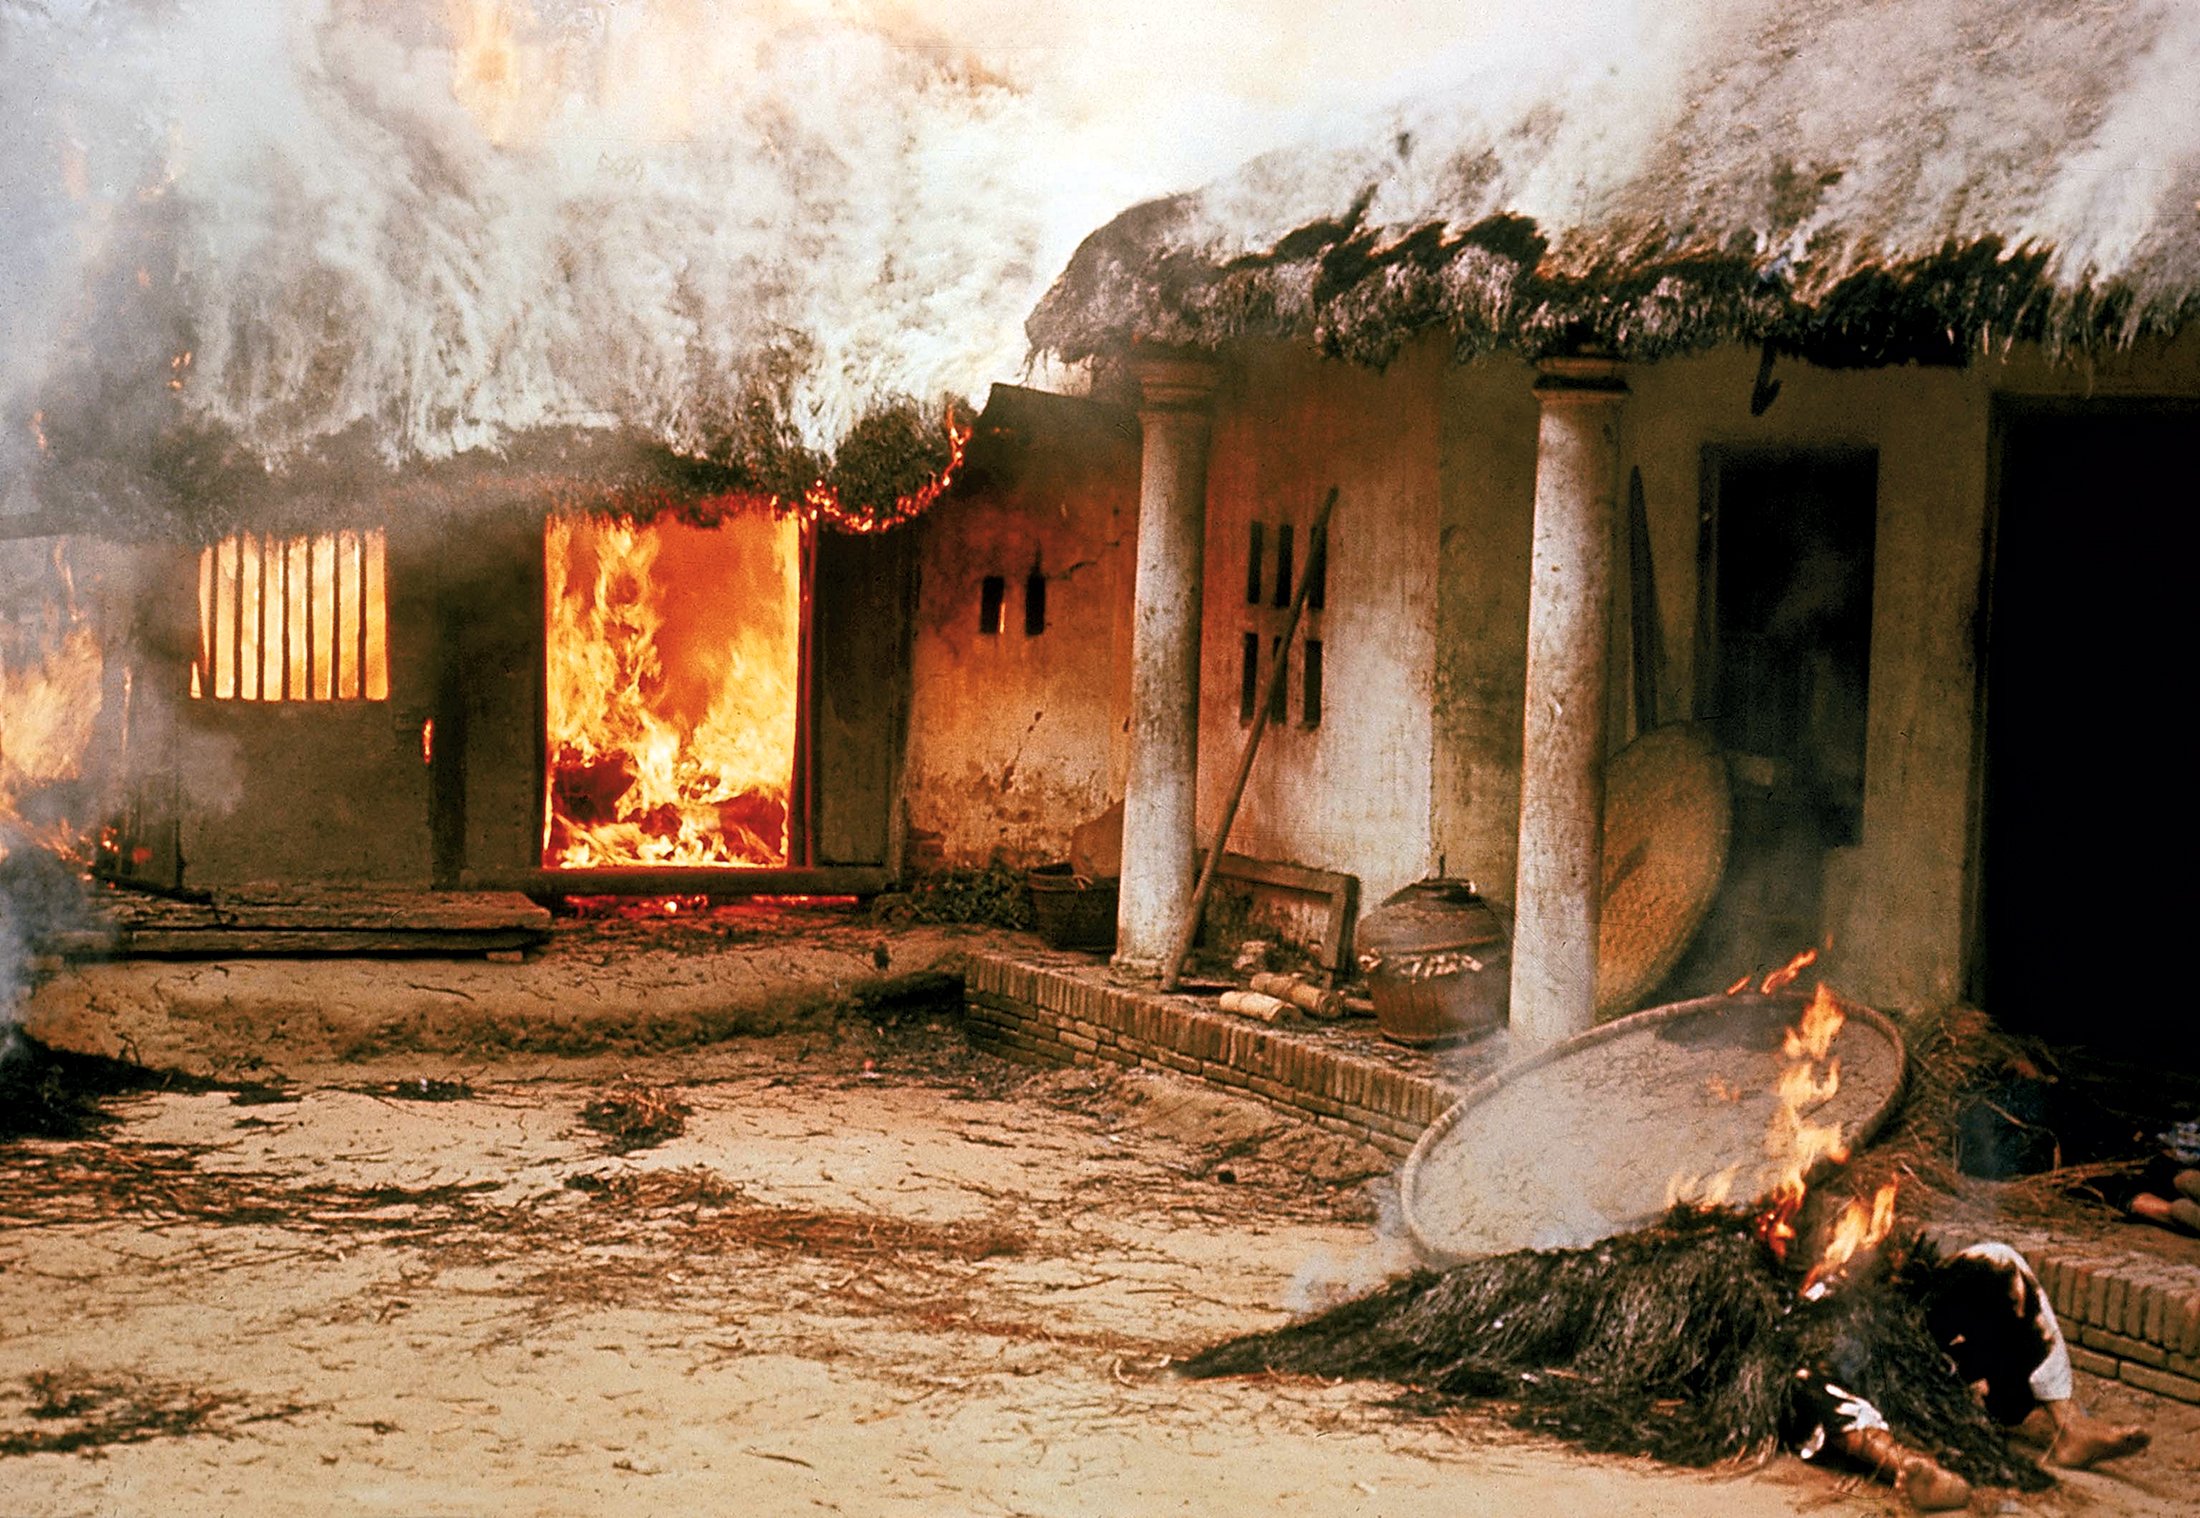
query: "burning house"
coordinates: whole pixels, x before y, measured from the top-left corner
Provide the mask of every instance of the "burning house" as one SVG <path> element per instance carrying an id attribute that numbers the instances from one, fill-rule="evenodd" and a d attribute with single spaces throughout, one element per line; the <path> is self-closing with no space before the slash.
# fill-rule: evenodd
<path id="1" fill-rule="evenodd" d="M 679 8 L 363 7 L 341 2 L 287 13 L 60 10 L 19 24 L 38 154 L 8 181 L 17 227 L 4 538 L 14 576 L 10 617 L 67 621 L 77 658 L 11 646 L 8 669 L 63 681 L 68 733 L 10 699 L 4 749 L 26 776 L 94 754 L 104 783 L 72 820 L 102 824 L 101 870 L 167 892 L 242 887 L 872 893 L 899 858 L 895 789 L 908 687 L 906 527 L 958 473 L 970 407 L 1029 300 L 1003 272 L 1028 261 L 1037 224 L 1011 207 L 977 233 L 936 216 L 935 157 L 971 164 L 968 136 L 1015 115 L 1013 95 L 860 24 L 752 16 L 711 24 Z M 953 328 L 904 318 L 966 283 Z M 691 112 L 739 80 L 739 109 L 701 122 Z M 220 111 L 200 108 L 213 80 L 252 78 Z"/>
<path id="2" fill-rule="evenodd" d="M 1326 566 L 1233 833 L 1233 849 L 1357 875 L 1371 899 L 1435 872 L 1471 877 L 1517 912 L 1512 1020 L 1544 1040 L 1587 1026 L 1601 895 L 1625 861 L 1598 858 L 1605 756 L 1660 723 L 1700 722 L 1728 756 L 1737 811 L 1712 973 L 1819 943 L 1845 989 L 1892 1008 L 1983 998 L 2011 1026 L 2138 1039 L 2146 1013 L 2098 1007 L 2059 921 L 2064 888 L 2139 879 L 2159 802 L 2108 737 L 2154 706 L 2149 651 L 2172 646 L 2177 508 L 2200 390 L 2191 235 L 2200 209 L 2191 109 L 2177 78 L 2200 40 L 2174 7 L 1787 6 L 1512 106 L 1446 95 L 1357 138 L 1271 155 L 1215 186 L 1134 208 L 1090 236 L 1028 323 L 1037 348 L 1096 366 L 1145 436 L 1134 545 L 1126 481 L 1076 549 L 1118 588 L 1116 679 L 1061 707 L 1037 661 L 1095 656 L 1001 637 L 981 651 L 994 699 L 1043 738 L 1110 715 L 1110 795 L 1127 797 L 1122 954 L 1158 960 L 1188 899 L 1194 842 L 1212 835 L 1295 572 L 1313 555 Z M 958 786 L 954 806 L 989 800 L 1001 833 L 1053 846 L 1008 800 Z M 2165 901 L 2129 900 L 2131 942 L 2173 937 Z M 1307 535 L 1328 486 L 1342 495 L 1324 543 Z M 1021 543 L 988 570 L 1013 590 L 1026 570 Z M 912 813 L 946 808 L 915 776 Z M 1064 773 L 1092 773 L 1092 740 Z"/>
<path id="3" fill-rule="evenodd" d="M 169 887 L 303 881 L 536 890 L 747 890 L 871 892 L 917 863 L 1059 859 L 1078 823 L 1124 805 L 1123 958 L 1152 964 L 1179 924 L 1296 581 L 1318 565 L 1231 848 L 1355 881 L 1370 901 L 1430 875 L 1468 876 L 1517 919 L 1515 1020 L 1551 1038 L 1583 1024 L 1611 861 L 1598 858 L 1604 756 L 1657 725 L 1698 721 L 1728 756 L 1738 814 L 1706 967 L 1825 945 L 1854 993 L 1904 1008 L 1988 995 L 2008 1022 L 2050 1024 L 2080 986 L 2036 947 L 2058 935 L 2059 883 L 2115 879 L 2155 827 L 2101 735 L 2153 706 L 2141 650 L 2167 631 L 2171 484 L 2200 389 L 2187 250 L 2194 197 L 2179 68 L 2194 40 L 2171 10 L 2042 6 L 2012 27 L 1996 8 L 1939 0 L 1912 7 L 1807 7 L 1651 31 L 1623 68 L 1426 98 L 1365 132 L 1271 155 L 1202 191 L 1137 206 L 1090 236 L 1026 323 L 1030 345 L 1084 376 L 1075 395 L 988 384 L 1043 232 L 1035 216 L 988 221 L 982 265 L 926 186 L 835 149 L 786 94 L 830 50 L 841 97 L 873 95 L 893 156 L 972 161 L 970 133 L 1014 126 L 1014 94 L 829 27 L 606 32 L 476 6 L 461 27 L 331 10 L 308 28 L 242 28 L 281 82 L 252 104 L 295 136 L 86 149 L 112 91 L 89 87 L 53 110 L 65 192 L 99 232 L 55 323 L 76 338 L 23 395 L 11 540 L 101 536 L 136 544 L 97 745 L 127 783 L 108 866 Z M 673 106 L 738 64 L 766 70 L 753 121 L 694 122 Z M 572 155 L 612 124 L 656 167 Z M 695 196 L 729 174 L 757 209 L 729 222 Z M 938 289 L 902 300 L 919 265 L 964 295 L 943 338 Z M 236 185 L 299 179 L 287 217 Z M 1902 38 L 1955 36 L 1962 75 Z M 2111 533 L 2072 503 L 2129 502 Z M 812 258 L 772 230 L 801 211 Z M 1320 542 L 1311 518 L 1332 484 L 1341 503 Z M 2167 925 L 2135 906 L 2133 944 Z"/>
<path id="4" fill-rule="evenodd" d="M 221 0 L 182 22 L 162 6 L 43 11 L 18 37 L 52 87 L 26 114 L 44 156 L 0 173 L 20 234 L 0 443 L 0 1032 L 63 947 L 106 953 L 69 915 L 79 862 L 136 896 L 217 908 L 251 891 L 398 915 L 498 897 L 876 896 L 931 868 L 1004 864 L 1119 877 L 1112 966 L 956 948 L 973 1040 L 1051 1025 L 1041 1056 L 1216 1074 L 1391 1157 L 1422 1272 L 1285 1329 L 1226 1338 L 1189 1363 L 1195 1377 L 1296 1369 L 1512 1402 L 1527 1425 L 1697 1465 L 1827 1440 L 1868 1461 L 1875 1403 L 1950 1460 L 1932 1506 L 1970 1480 L 2038 1487 L 1944 1358 L 1932 1245 L 1875 1260 L 1897 1221 L 1892 1184 L 1804 1213 L 1809 1188 L 1880 1130 L 1914 1067 L 1896 1014 L 1980 1002 L 2011 1027 L 2138 1045 L 2160 1032 L 2152 1002 L 2096 999 L 2094 962 L 2174 941 L 2167 897 L 2127 899 L 2173 805 L 2132 774 L 2175 612 L 2186 457 L 2200 411 L 2200 128 L 2189 96 L 2200 26 L 2183 6 L 1933 0 L 1783 5 L 1713 0 L 1385 110 L 1060 239 L 1035 100 L 913 22 L 802 5 L 720 19 L 683 6 L 314 3 L 285 18 Z M 1273 1019 L 1341 1013 L 1357 902 L 1472 879 L 1504 925 L 1446 951 L 1507 966 L 1514 1063 L 1462 1097 L 1437 1057 Z M 1683 729 L 1720 797 L 1704 833 L 1695 949 L 1611 994 L 1612 902 L 1653 874 L 1611 826 L 1630 756 Z M 1235 1022 L 1171 990 L 1219 860 L 1268 898 L 1252 908 L 1331 974 Z M 1505 1237 L 1431 1238 L 1419 1183 L 1473 1214 L 1492 1166 L 1522 1180 Z M 2186 1322 L 2134 1285 L 2094 1327 L 2148 1355 Z M 2014 1253 L 1958 1273 L 2053 1330 L 2045 1289 Z M 632 1193 L 590 1172 L 527 1202 L 545 1210 Z M 2114 895 L 2105 941 L 2076 946 L 2071 903 Z M 1813 959 L 1856 1003 L 1784 993 Z M 181 128 L 139 105 L 238 96 Z M 742 1193 L 688 1174 L 695 1216 Z M 1677 1004 L 1590 1033 L 1663 985 Z M 928 1323 L 995 1332 L 928 1297 Z M 2083 1463 L 2144 1445 L 2119 1427 Z"/>

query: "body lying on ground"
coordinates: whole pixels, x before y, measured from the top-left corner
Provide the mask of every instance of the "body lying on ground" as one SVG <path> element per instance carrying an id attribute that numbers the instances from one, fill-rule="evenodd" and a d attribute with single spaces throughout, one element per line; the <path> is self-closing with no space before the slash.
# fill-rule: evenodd
<path id="1" fill-rule="evenodd" d="M 2024 1255 L 2006 1243 L 1982 1241 L 1922 1269 L 1915 1278 L 1929 1331 L 1988 1415 L 2020 1436 L 2045 1447 L 2048 1462 L 2066 1468 L 2082 1468 L 2144 1448 L 2149 1437 L 2136 1427 L 2113 1425 L 2085 1414 L 2075 1401 L 2072 1364 L 2053 1308 Z M 1806 1460 L 1834 1450 L 1902 1487 L 1914 1505 L 1927 1510 L 1963 1507 L 1971 1500 L 1969 1483 L 1924 1452 L 1905 1445 L 1872 1402 L 1845 1389 L 1846 1368 L 1822 1362 L 1797 1369 L 1798 1411 L 1808 1426 L 1795 1447 Z"/>
<path id="2" fill-rule="evenodd" d="M 1288 1327 L 1215 1345 L 1182 1365 L 1192 1377 L 1277 1372 L 1397 1382 L 1409 1407 L 1503 1398 L 1513 1422 L 1601 1451 L 1644 1455 L 1699 1466 L 1792 1448 L 1813 1456 L 1841 1455 L 1901 1485 L 1921 1507 L 1967 1501 L 1970 1483 L 2038 1490 L 2051 1483 L 2038 1464 L 2010 1450 L 2009 1432 L 2041 1436 L 2053 1465 L 2083 1466 L 2143 1447 L 2146 1435 L 2086 1418 L 2073 1403 L 2069 1358 L 2047 1300 L 2019 1253 L 2005 1245 L 1980 1245 L 1945 1258 L 1915 1236 L 1892 1243 L 1821 1296 L 1804 1297 L 1798 1275 L 1764 1246 L 1744 1213 L 1678 1207 L 1654 1225 L 1582 1249 L 1523 1251 L 1474 1259 L 1441 1272 L 1421 1271 Z"/>

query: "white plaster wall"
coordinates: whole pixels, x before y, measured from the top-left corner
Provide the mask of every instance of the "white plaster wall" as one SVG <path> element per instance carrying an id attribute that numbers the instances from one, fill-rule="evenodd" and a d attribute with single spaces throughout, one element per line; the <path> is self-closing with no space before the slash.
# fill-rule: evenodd
<path id="1" fill-rule="evenodd" d="M 1238 704 L 1247 522 L 1296 522 L 1302 568 L 1305 529 L 1329 483 L 1341 486 L 1320 635 L 1326 647 L 1326 712 L 1319 729 L 1271 725 L 1230 840 L 1235 851 L 1358 874 L 1366 905 L 1443 865 L 1507 901 L 1513 877 L 1536 416 L 1532 366 L 1507 358 L 1455 366 L 1443 342 L 1427 341 L 1379 374 L 1279 347 L 1237 354 L 1218 396 L 1210 471 L 1203 627 L 1200 822 L 1211 837 L 1243 744 Z M 1863 841 L 1828 860 L 1826 898 L 1838 985 L 1889 1008 L 1940 1006 L 1961 995 L 1977 831 L 1978 651 L 1996 396 L 2200 396 L 2200 337 L 2081 365 L 2053 363 L 2029 349 L 1967 368 L 1833 371 L 1780 361 L 1778 400 L 1760 417 L 1748 410 L 1759 354 L 1741 347 L 1629 370 L 1619 479 L 1642 469 L 1666 653 L 1659 705 L 1669 720 L 1693 712 L 1701 456 L 1706 446 L 1875 448 L 1880 459 Z M 1057 853 L 1067 827 L 1119 794 L 1136 460 L 1134 445 L 1105 488 L 1064 479 L 1021 500 L 968 503 L 940 518 L 925 550 L 908 793 L 913 823 L 939 832 L 952 858 Z M 1053 564 L 1090 560 L 1059 593 L 1061 641 L 1021 647 L 1015 595 L 1034 546 Z M 1619 497 L 1611 746 L 1632 737 L 1624 494 Z M 991 571 L 1011 579 L 1010 632 L 996 640 L 975 637 L 977 576 Z"/>
<path id="2" fill-rule="evenodd" d="M 917 864 L 981 865 L 995 859 L 1017 866 L 1066 858 L 1070 831 L 1121 796 L 1138 459 L 1135 429 L 1069 441 L 1038 439 L 1014 480 L 943 503 L 922 521 L 909 740 L 902 788 Z M 1048 577 L 1048 627 L 1035 638 L 1023 633 L 1024 582 L 1035 562 Z M 980 582 L 994 573 L 1008 582 L 1001 633 L 979 633 Z"/>
<path id="3" fill-rule="evenodd" d="M 1292 521 L 1302 572 L 1308 528 L 1330 484 L 1341 488 L 1331 525 L 1326 601 L 1316 633 L 1324 644 L 1324 714 L 1318 728 L 1299 726 L 1299 655 L 1293 654 L 1289 718 L 1268 728 L 1229 841 L 1233 852 L 1356 874 L 1367 905 L 1429 873 L 1434 864 L 1430 804 L 1437 572 L 1437 406 L 1447 355 L 1439 345 L 1419 345 L 1380 373 L 1284 348 L 1252 349 L 1228 369 L 1217 403 L 1209 479 L 1203 630 L 1199 810 L 1202 838 L 1212 838 L 1247 733 L 1239 720 L 1242 633 L 1252 626 L 1245 603 L 1248 523 Z"/>
<path id="4" fill-rule="evenodd" d="M 1466 366 L 1443 366 L 1440 433 L 1441 524 L 1433 722 L 1434 742 L 1431 812 L 1439 863 L 1446 874 L 1472 880 L 1485 895 L 1510 907 L 1516 874 L 1528 601 L 1539 408 L 1532 390 L 1536 371 L 1522 360 L 1494 359 Z"/>

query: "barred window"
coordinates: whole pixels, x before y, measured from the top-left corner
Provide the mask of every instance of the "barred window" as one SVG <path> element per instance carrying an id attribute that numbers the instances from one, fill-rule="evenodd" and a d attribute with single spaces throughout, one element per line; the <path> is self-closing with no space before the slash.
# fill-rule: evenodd
<path id="1" fill-rule="evenodd" d="M 1299 546 L 1294 523 L 1253 521 L 1248 525 L 1245 584 L 1247 609 L 1240 644 L 1239 722 L 1248 726 L 1254 718 L 1260 681 L 1270 662 L 1277 659 L 1285 610 L 1291 605 L 1298 585 L 1294 577 Z M 1303 639 L 1294 655 L 1286 657 L 1271 697 L 1268 720 L 1279 724 L 1287 720 L 1291 681 L 1289 659 L 1295 657 L 1298 665 L 1299 727 L 1316 730 L 1322 723 L 1324 686 L 1322 612 L 1325 606 L 1329 547 L 1326 532 L 1308 532 L 1305 539 L 1307 595 L 1302 619 Z"/>
<path id="2" fill-rule="evenodd" d="M 199 565 L 200 649 L 191 669 L 191 695 L 199 699 L 265 701 L 380 701 L 389 698 L 385 533 L 375 530 L 288 537 L 249 533 L 234 534 L 202 550 Z"/>

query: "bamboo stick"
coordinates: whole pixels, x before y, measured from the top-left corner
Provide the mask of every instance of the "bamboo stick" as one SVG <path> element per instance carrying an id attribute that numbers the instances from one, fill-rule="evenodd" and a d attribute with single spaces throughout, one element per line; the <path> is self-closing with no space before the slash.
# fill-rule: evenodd
<path id="1" fill-rule="evenodd" d="M 1179 985 L 1182 967 L 1196 936 L 1258 749 L 1269 720 L 1274 693 L 1281 678 L 1317 570 L 1326 556 L 1326 527 L 1338 499 L 1339 487 L 1332 485 L 1324 499 L 1309 534 L 1310 551 L 1299 578 L 1285 624 L 1259 686 L 1250 727 L 1238 767 L 1184 921 L 1163 971 L 1160 988 L 1171 992 Z"/>

